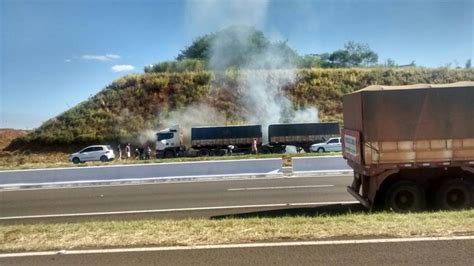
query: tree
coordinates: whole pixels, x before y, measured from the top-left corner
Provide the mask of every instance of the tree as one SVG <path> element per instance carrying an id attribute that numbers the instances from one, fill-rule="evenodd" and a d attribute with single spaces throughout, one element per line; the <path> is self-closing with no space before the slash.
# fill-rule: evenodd
<path id="1" fill-rule="evenodd" d="M 390 58 L 389 58 L 385 61 L 384 66 L 389 67 L 396 67 L 398 66 L 395 61 L 396 60 L 394 60 Z"/>
<path id="2" fill-rule="evenodd" d="M 376 64 L 378 61 L 378 56 L 375 52 L 371 50 L 368 44 L 363 44 L 350 41 L 344 45 L 344 49 L 337 50 L 329 55 L 328 60 L 330 65 L 334 67 L 349 67 L 368 66 Z"/>
<path id="3" fill-rule="evenodd" d="M 261 32 L 252 27 L 242 26 L 231 26 L 215 33 L 211 33 L 200 37 L 194 40 L 192 44 L 181 51 L 176 60 L 195 59 L 204 60 L 208 66 L 214 69 L 241 68 L 243 67 L 248 68 L 277 68 L 286 66 L 295 62 L 299 55 L 293 49 L 288 46 L 287 41 L 280 41 L 272 42 Z"/>
<path id="4" fill-rule="evenodd" d="M 330 62 L 333 67 L 350 67 L 351 65 L 350 61 L 351 61 L 349 52 L 345 50 L 338 50 L 330 54 L 329 58 L 328 58 Z"/>
<path id="5" fill-rule="evenodd" d="M 177 60 L 191 59 L 208 60 L 210 51 L 209 50 L 211 41 L 212 41 L 215 36 L 213 34 L 210 34 L 202 36 L 194 40 L 192 44 L 180 52 L 181 53 L 177 56 Z"/>

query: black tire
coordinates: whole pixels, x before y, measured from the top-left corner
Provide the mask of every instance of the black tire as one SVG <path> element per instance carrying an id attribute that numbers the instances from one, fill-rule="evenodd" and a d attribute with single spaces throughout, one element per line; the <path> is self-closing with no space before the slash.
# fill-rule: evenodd
<path id="1" fill-rule="evenodd" d="M 81 162 L 79 158 L 78 157 L 74 157 L 72 160 L 73 163 L 75 164 L 79 164 Z"/>
<path id="2" fill-rule="evenodd" d="M 450 180 L 441 185 L 436 194 L 436 201 L 437 205 L 440 209 L 451 210 L 457 210 L 470 208 L 474 202 L 473 195 L 470 189 L 469 183 L 461 179 L 453 179 L 455 180 Z"/>
<path id="3" fill-rule="evenodd" d="M 325 152 L 325 149 L 321 147 L 317 149 L 318 154 L 319 153 L 321 153 Z"/>
<path id="4" fill-rule="evenodd" d="M 209 156 L 210 154 L 210 153 L 209 149 L 204 148 L 199 150 L 199 155 L 202 156 Z"/>
<path id="5" fill-rule="evenodd" d="M 262 153 L 264 154 L 268 154 L 272 153 L 271 149 L 269 147 L 265 146 L 263 146 L 262 149 Z"/>
<path id="6" fill-rule="evenodd" d="M 100 157 L 100 161 L 103 162 L 107 162 L 108 160 L 108 158 L 104 155 Z"/>
<path id="7" fill-rule="evenodd" d="M 403 213 L 408 212 L 416 212 L 423 211 L 426 207 L 426 202 L 424 190 L 415 183 L 410 181 L 398 181 L 391 186 L 388 190 L 385 199 L 385 205 L 386 209 L 389 209 L 394 211 Z"/>
<path id="8" fill-rule="evenodd" d="M 174 158 L 175 156 L 175 155 L 174 151 L 170 150 L 166 150 L 168 151 L 165 151 L 164 156 L 164 158 Z"/>

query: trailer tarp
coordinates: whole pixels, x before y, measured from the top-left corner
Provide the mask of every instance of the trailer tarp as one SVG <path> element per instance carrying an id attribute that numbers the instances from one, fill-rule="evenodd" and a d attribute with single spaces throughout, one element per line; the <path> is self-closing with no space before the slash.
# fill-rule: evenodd
<path id="1" fill-rule="evenodd" d="M 344 112 L 344 128 L 358 131 L 362 133 L 363 141 L 393 141 L 439 139 L 457 139 L 474 137 L 474 82 L 458 82 L 460 83 L 434 85 L 424 84 L 405 86 L 371 86 L 347 95 L 343 96 Z"/>

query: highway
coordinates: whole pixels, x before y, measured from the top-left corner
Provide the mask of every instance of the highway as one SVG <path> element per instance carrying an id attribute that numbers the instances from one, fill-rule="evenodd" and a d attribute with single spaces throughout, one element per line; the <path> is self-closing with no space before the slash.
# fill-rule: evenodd
<path id="1" fill-rule="evenodd" d="M 346 187 L 351 181 L 351 175 L 322 175 L 319 176 L 258 178 L 248 179 L 209 181 L 178 182 L 172 183 L 135 184 L 103 186 L 7 190 L 0 190 L 0 223 L 51 221 L 77 221 L 82 219 L 143 218 L 165 218 L 212 217 L 223 215 L 237 214 L 273 210 L 309 208 L 313 211 L 315 206 L 332 205 L 337 210 L 340 202 L 353 204 L 356 209 L 360 207 L 346 191 Z"/>
<path id="2" fill-rule="evenodd" d="M 467 239 L 451 240 L 420 240 L 406 239 L 390 241 L 376 240 L 372 242 L 363 240 L 359 242 L 349 243 L 342 241 L 334 241 L 334 243 L 291 243 L 272 243 L 276 245 L 259 244 L 218 246 L 214 247 L 190 248 L 186 247 L 164 248 L 146 248 L 140 249 L 97 251 L 92 250 L 74 251 L 64 254 L 56 254 L 52 252 L 41 254 L 0 254 L 0 264 L 5 265 L 388 265 L 473 265 L 473 259 L 474 241 L 472 237 Z"/>

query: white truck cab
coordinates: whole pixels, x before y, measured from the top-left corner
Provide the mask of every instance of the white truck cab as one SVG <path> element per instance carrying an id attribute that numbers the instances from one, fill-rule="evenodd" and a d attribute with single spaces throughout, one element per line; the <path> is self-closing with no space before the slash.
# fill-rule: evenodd
<path id="1" fill-rule="evenodd" d="M 168 158 L 175 157 L 178 153 L 183 144 L 183 132 L 179 125 L 174 126 L 161 130 L 156 134 L 157 139 L 156 144 L 156 153 L 158 158 Z"/>

